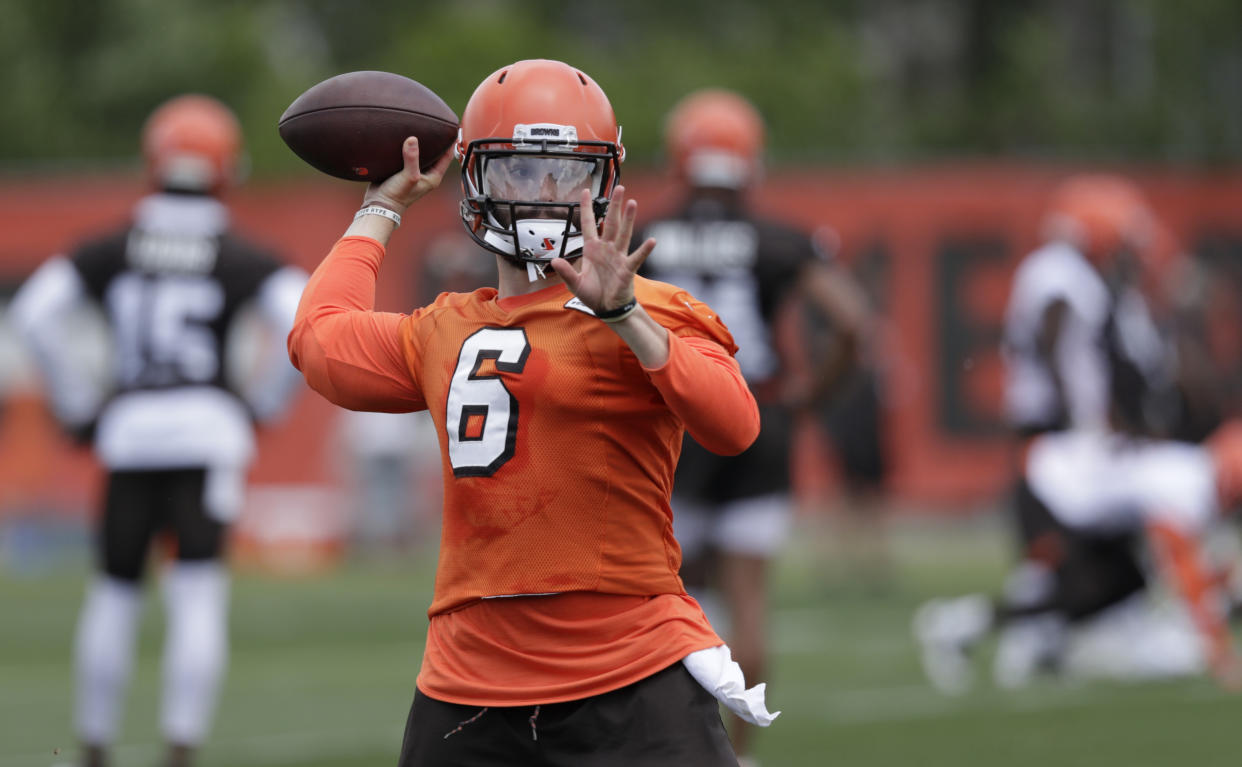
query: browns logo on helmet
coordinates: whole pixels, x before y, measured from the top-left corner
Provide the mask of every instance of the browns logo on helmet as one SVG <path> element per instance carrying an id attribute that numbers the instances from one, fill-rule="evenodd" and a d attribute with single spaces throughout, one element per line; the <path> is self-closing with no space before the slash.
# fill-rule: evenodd
<path id="1" fill-rule="evenodd" d="M 765 138 L 763 118 L 749 101 L 737 93 L 721 89 L 705 89 L 690 94 L 682 99 L 669 114 L 665 127 L 666 149 L 675 172 L 681 180 L 694 186 L 739 189 L 754 183 L 760 175 Z"/>
<path id="2" fill-rule="evenodd" d="M 146 121 L 142 136 L 142 146 L 149 177 L 154 185 L 165 190 L 218 193 L 234 182 L 242 149 L 242 132 L 236 117 L 224 104 L 208 96 L 197 94 L 188 94 L 173 98 L 156 109 Z"/>
<path id="3" fill-rule="evenodd" d="M 625 152 L 613 109 L 605 93 L 588 75 L 560 61 L 526 60 L 498 69 L 478 86 L 464 110 L 455 151 L 462 168 L 463 199 L 460 212 L 469 234 L 483 247 L 519 265 L 527 264 L 534 279 L 536 266 L 557 257 L 571 258 L 581 254 L 583 242 L 578 208 L 581 190 L 590 189 L 597 221 L 602 222 L 609 197 L 618 180 Z"/>

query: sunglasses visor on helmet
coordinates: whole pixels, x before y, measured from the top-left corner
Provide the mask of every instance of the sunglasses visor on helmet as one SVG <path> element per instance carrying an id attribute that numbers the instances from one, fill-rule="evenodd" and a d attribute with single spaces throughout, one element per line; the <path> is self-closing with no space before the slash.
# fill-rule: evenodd
<path id="1" fill-rule="evenodd" d="M 604 163 L 590 158 L 513 154 L 487 158 L 482 169 L 483 192 L 492 199 L 499 200 L 562 203 L 578 203 L 582 189 L 590 189 L 593 197 L 597 195 Z"/>

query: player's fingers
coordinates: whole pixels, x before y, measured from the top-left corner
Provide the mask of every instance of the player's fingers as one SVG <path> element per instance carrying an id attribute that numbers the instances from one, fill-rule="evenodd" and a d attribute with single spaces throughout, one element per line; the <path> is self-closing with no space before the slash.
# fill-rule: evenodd
<path id="1" fill-rule="evenodd" d="M 581 230 L 585 241 L 590 241 L 598 238 L 598 232 L 592 202 L 591 191 L 583 189 L 580 198 L 580 210 Z"/>
<path id="2" fill-rule="evenodd" d="M 621 223 L 619 219 L 624 217 L 617 212 L 623 213 L 625 202 L 625 186 L 618 185 L 613 190 L 608 209 L 611 214 L 605 216 L 602 234 L 603 239 L 613 242 L 617 240 Z M 623 244 L 623 248 L 628 246 L 628 242 Z"/>
<path id="3" fill-rule="evenodd" d="M 451 148 L 445 151 L 432 167 L 423 175 L 430 175 L 439 180 L 443 178 L 454 158 L 454 154 Z"/>
<path id="4" fill-rule="evenodd" d="M 404 170 L 411 180 L 416 181 L 420 178 L 420 152 L 417 137 L 411 136 L 405 139 L 402 146 L 402 153 L 404 166 Z"/>
<path id="5" fill-rule="evenodd" d="M 615 240 L 620 250 L 624 253 L 629 247 L 637 215 L 637 200 L 630 199 L 626 201 L 621 212 L 620 220 Z"/>
<path id="6" fill-rule="evenodd" d="M 655 238 L 649 237 L 632 253 L 628 256 L 627 265 L 633 273 L 636 273 L 654 249 L 657 243 Z"/>
<path id="7" fill-rule="evenodd" d="M 581 276 L 571 263 L 565 259 L 557 257 L 551 260 L 549 263 L 554 272 L 562 278 L 571 292 L 577 293 L 578 286 L 581 280 Z"/>

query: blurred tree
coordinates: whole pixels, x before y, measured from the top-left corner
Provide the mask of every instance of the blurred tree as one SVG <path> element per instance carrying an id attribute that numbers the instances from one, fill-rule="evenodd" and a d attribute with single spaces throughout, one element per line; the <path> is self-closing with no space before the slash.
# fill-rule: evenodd
<path id="1" fill-rule="evenodd" d="M 1234 0 L 870 0 L 765 0 L 688 0 L 672 3 L 585 0 L 459 0 L 437 3 L 373 0 L 364 6 L 332 0 L 6 0 L 0 32 L 0 88 L 8 97 L 0 132 L 0 169 L 15 171 L 135 162 L 137 132 L 149 109 L 176 91 L 203 91 L 224 99 L 242 115 L 257 174 L 303 170 L 273 129 L 281 110 L 310 84 L 339 72 L 366 68 L 394 70 L 426 83 L 460 111 L 480 77 L 509 61 L 536 56 L 563 58 L 591 73 L 607 89 L 626 128 L 625 136 L 636 163 L 658 161 L 662 113 L 688 90 L 709 85 L 730 86 L 750 96 L 768 116 L 774 162 L 906 162 L 957 156 L 1025 155 L 1049 158 L 1210 163 L 1242 161 L 1242 4 Z"/>

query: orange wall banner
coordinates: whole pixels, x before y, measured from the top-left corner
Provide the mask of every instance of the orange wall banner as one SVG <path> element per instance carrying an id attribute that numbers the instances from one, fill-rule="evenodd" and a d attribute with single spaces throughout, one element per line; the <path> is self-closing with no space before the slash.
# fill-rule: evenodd
<path id="1" fill-rule="evenodd" d="M 757 195 L 758 207 L 810 231 L 828 225 L 841 236 L 841 256 L 871 292 L 881 321 L 872 353 L 881 367 L 893 493 L 917 505 L 936 510 L 968 510 L 999 496 L 1010 481 L 1009 443 L 999 422 L 1001 370 L 996 346 L 1010 277 L 1019 258 L 1037 244 L 1043 201 L 1067 170 L 1036 166 L 953 165 L 918 169 L 824 171 L 771 175 Z M 0 322 L 0 403 L 0 516 L 17 509 L 47 508 L 79 513 L 92 507 L 99 474 L 86 452 L 67 443 L 37 405 L 29 372 L 23 370 L 11 335 Z M 45 257 L 69 248 L 80 239 L 121 225 L 143 189 L 138 178 L 0 179 L 0 300 L 4 300 Z M 253 184 L 229 197 L 238 230 L 311 270 L 347 225 L 361 197 L 361 186 L 317 177 L 292 182 Z M 1235 280 L 1242 271 L 1242 173 L 1215 174 L 1155 170 L 1133 172 L 1172 237 L 1186 249 L 1224 269 Z M 312 393 L 303 394 L 283 423 L 261 434 L 259 458 L 251 475 L 256 484 L 336 486 L 342 481 L 336 409 Z M 404 312 L 418 303 L 421 249 L 434 235 L 459 230 L 456 185 L 452 181 L 410 211 L 394 238 L 376 299 L 380 309 Z M 1242 378 L 1242 365 L 1237 306 L 1221 307 L 1212 347 L 1231 367 L 1226 374 Z M 635 173 L 625 179 L 644 216 L 673 203 L 664 177 Z M 823 488 L 828 474 L 811 439 L 795 473 L 804 488 Z"/>

